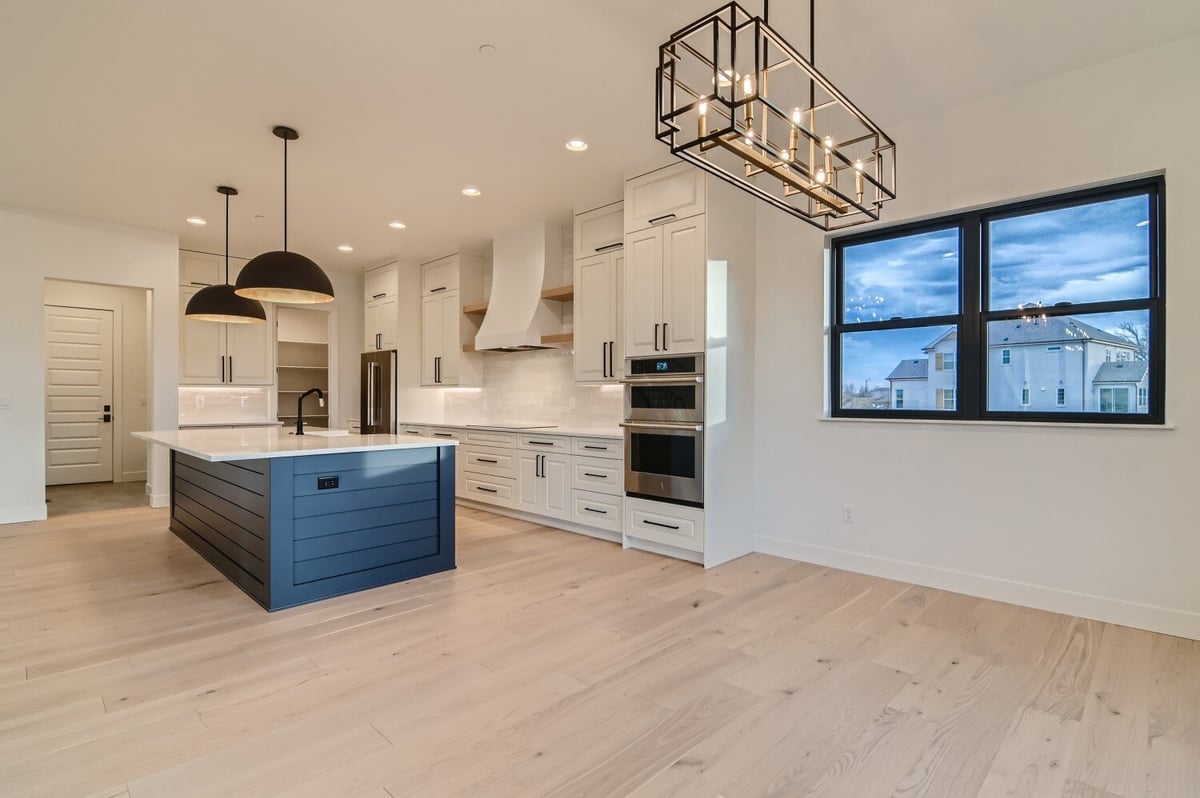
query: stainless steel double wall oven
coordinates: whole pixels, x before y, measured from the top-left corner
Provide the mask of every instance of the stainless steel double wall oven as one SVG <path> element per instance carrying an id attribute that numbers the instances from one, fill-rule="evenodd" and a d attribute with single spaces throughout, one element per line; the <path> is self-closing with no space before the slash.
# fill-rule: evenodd
<path id="1" fill-rule="evenodd" d="M 699 507 L 704 505 L 704 356 L 699 354 L 629 358 L 626 363 L 626 377 L 623 381 L 625 409 L 624 435 L 625 445 L 625 488 L 628 495 Z"/>

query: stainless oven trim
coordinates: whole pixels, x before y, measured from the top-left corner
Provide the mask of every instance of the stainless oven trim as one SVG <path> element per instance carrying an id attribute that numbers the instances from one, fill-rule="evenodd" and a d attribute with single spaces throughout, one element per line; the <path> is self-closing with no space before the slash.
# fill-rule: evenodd
<path id="1" fill-rule="evenodd" d="M 692 423 L 669 423 L 631 421 L 620 424 L 625 429 L 625 489 L 627 493 L 697 504 L 702 504 L 704 499 L 704 425 Z M 688 478 L 632 471 L 631 438 L 638 430 L 653 431 L 670 436 L 693 437 L 696 442 L 695 477 Z"/>

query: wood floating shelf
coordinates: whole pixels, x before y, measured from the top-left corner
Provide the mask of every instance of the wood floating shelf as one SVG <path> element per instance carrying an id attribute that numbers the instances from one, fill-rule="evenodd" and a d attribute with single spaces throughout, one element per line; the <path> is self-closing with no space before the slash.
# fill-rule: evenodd
<path id="1" fill-rule="evenodd" d="M 472 344 L 464 344 L 462 347 L 462 351 L 465 353 L 471 353 L 476 351 L 476 347 Z"/>
<path id="2" fill-rule="evenodd" d="M 572 301 L 574 296 L 574 285 L 567 285 L 543 290 L 540 297 L 545 300 L 560 301 Z M 490 303 L 485 301 L 462 306 L 462 312 L 466 315 L 485 315 Z"/>
<path id="3" fill-rule="evenodd" d="M 559 334 L 543 335 L 541 339 L 541 343 L 546 346 L 571 346 L 574 342 L 573 332 Z"/>
<path id="4" fill-rule="evenodd" d="M 574 292 L 574 285 L 567 285 L 542 291 L 541 298 L 546 300 L 565 301 L 569 301 L 573 300 Z"/>

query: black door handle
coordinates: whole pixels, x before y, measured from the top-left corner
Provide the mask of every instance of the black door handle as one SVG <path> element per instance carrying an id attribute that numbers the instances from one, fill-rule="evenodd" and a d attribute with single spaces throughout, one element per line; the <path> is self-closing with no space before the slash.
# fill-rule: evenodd
<path id="1" fill-rule="evenodd" d="M 615 341 L 609 341 L 608 358 L 608 375 L 610 378 L 615 377 L 615 372 L 613 362 L 614 357 Z"/>
<path id="2" fill-rule="evenodd" d="M 607 347 L 609 345 L 605 341 L 602 345 L 602 376 L 606 379 L 609 375 L 607 372 Z"/>
<path id="3" fill-rule="evenodd" d="M 661 523 L 649 520 L 643 519 L 643 524 L 674 530 L 678 530 L 681 528 L 677 525 L 673 525 Z"/>
<path id="4" fill-rule="evenodd" d="M 660 351 L 659 344 L 659 330 L 660 324 L 655 322 L 654 331 L 654 347 L 656 352 Z"/>
<path id="5" fill-rule="evenodd" d="M 664 322 L 663 325 L 662 343 L 663 347 L 663 351 L 669 351 L 668 340 L 668 323 Z"/>

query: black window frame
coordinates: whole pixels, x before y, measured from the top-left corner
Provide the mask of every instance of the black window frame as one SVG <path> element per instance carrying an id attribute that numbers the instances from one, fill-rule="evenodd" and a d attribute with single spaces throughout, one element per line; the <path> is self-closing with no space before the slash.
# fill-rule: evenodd
<path id="1" fill-rule="evenodd" d="M 1165 424 L 1166 375 L 1165 176 L 1157 175 L 1096 187 L 1072 190 L 1028 200 L 1000 204 L 860 233 L 839 234 L 828 239 L 831 256 L 829 351 L 829 386 L 830 416 L 837 418 L 855 418 L 1159 425 Z M 1145 414 L 1134 399 L 1134 413 L 1000 411 L 987 409 L 987 323 L 1028 317 L 1029 309 L 989 310 L 987 302 L 990 282 L 988 237 L 990 221 L 1142 195 L 1148 197 L 1149 245 L 1149 297 L 1037 308 L 1038 316 L 1054 317 L 1135 311 L 1148 312 L 1150 401 Z M 959 305 L 957 314 L 918 318 L 846 323 L 845 318 L 845 249 L 854 246 L 955 228 L 959 231 Z M 955 410 L 905 410 L 887 409 L 842 408 L 842 335 L 852 333 L 946 326 L 957 327 Z"/>

